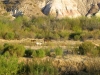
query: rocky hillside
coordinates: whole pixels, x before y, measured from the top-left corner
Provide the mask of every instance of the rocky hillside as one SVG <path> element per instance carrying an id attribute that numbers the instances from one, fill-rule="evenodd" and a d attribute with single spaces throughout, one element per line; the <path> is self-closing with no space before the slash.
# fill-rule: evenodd
<path id="1" fill-rule="evenodd" d="M 38 6 L 36 1 L 34 0 L 23 0 L 23 2 L 22 0 L 18 6 L 19 10 L 23 12 L 23 14 L 29 17 L 36 16 L 43 16 L 43 13 L 42 13 L 40 8 Z"/>
<path id="2" fill-rule="evenodd" d="M 78 11 L 77 8 L 77 3 L 73 0 L 52 0 L 48 2 L 43 9 L 43 13 L 47 15 L 47 14 L 51 14 L 56 17 L 66 17 L 64 16 L 73 17 L 77 17 L 81 15 Z"/>
<path id="3" fill-rule="evenodd" d="M 28 17 L 37 16 L 43 16 L 43 13 L 42 13 L 40 8 L 38 6 L 37 1 L 33 0 L 4 0 L 2 1 L 1 1 L 4 6 L 5 4 L 5 7 L 4 7 L 6 11 L 10 13 L 12 16 L 16 17 L 22 15 L 24 15 Z M 0 4 L 0 6 L 1 6 L 1 5 Z M 3 9 L 3 8 L 2 7 L 2 9 Z"/>
<path id="4" fill-rule="evenodd" d="M 46 3 L 45 7 L 44 5 L 43 13 L 46 14 L 56 14 L 56 16 L 60 16 L 59 15 L 63 17 L 65 16 L 70 17 L 74 17 L 81 16 L 79 15 L 85 16 L 89 14 L 94 15 L 100 10 L 100 0 L 49 0 L 48 3 Z"/>
<path id="5" fill-rule="evenodd" d="M 43 14 L 47 15 L 51 15 L 58 18 L 61 17 L 61 18 L 64 17 L 74 17 L 85 16 L 92 15 L 90 16 L 97 14 L 95 13 L 100 13 L 99 11 L 100 9 L 100 0 L 2 0 L 2 1 L 6 7 L 5 6 L 5 10 L 7 10 L 9 12 L 14 16 L 23 15 L 30 17 L 35 16 L 43 16 Z M 1 3 L 0 5 L 1 7 Z"/>

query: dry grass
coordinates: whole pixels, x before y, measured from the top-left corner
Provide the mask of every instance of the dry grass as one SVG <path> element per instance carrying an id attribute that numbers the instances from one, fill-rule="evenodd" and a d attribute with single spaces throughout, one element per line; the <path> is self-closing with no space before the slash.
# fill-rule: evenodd
<path id="1" fill-rule="evenodd" d="M 28 64 L 30 62 L 34 62 L 34 61 L 39 63 L 47 61 L 52 62 L 54 66 L 58 68 L 60 72 L 65 73 L 66 73 L 66 75 L 70 72 L 71 73 L 79 73 L 77 74 L 80 75 L 89 75 L 90 74 L 91 75 L 92 72 L 94 73 L 95 72 L 99 71 L 98 72 L 100 71 L 100 57 L 92 58 L 86 56 L 74 55 L 66 55 L 68 56 L 60 57 L 51 58 L 53 57 L 36 58 L 32 59 L 34 58 L 19 58 L 20 61 L 23 61 L 27 63 L 28 60 Z M 78 75 L 76 74 L 74 74 L 76 75 Z M 92 74 L 93 75 L 95 74 Z"/>
<path id="2" fill-rule="evenodd" d="M 92 58 L 85 56 L 72 55 L 68 55 L 63 58 L 59 58 L 61 59 L 58 58 L 55 58 L 53 62 L 53 64 L 57 67 L 61 69 L 61 71 L 68 73 L 69 72 L 75 72 L 80 73 L 80 72 L 84 73 L 82 72 L 87 73 L 87 72 L 90 73 L 88 72 L 92 73 L 90 72 L 100 71 L 100 57 Z"/>

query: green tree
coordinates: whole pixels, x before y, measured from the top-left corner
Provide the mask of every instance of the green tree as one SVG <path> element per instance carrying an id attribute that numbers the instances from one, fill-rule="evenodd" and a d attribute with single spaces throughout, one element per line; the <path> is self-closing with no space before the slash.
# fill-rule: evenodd
<path id="1" fill-rule="evenodd" d="M 0 75 L 16 75 L 18 70 L 18 59 L 15 57 L 9 57 L 9 54 L 6 53 L 5 55 L 0 55 L 0 61 L 1 59 L 0 64 Z"/>

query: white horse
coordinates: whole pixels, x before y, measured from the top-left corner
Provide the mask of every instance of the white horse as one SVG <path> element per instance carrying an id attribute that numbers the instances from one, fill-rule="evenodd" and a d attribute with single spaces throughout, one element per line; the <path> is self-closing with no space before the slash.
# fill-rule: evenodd
<path id="1" fill-rule="evenodd" d="M 36 42 L 37 47 L 38 46 L 41 46 L 42 44 L 42 42 Z"/>

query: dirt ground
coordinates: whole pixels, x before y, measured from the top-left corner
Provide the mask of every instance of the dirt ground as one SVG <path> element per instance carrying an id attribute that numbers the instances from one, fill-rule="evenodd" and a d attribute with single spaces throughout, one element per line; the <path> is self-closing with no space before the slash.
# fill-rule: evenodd
<path id="1" fill-rule="evenodd" d="M 79 45 L 85 41 L 80 41 L 68 40 L 54 40 L 44 41 L 44 39 L 35 39 L 25 38 L 27 39 L 15 40 L 8 40 L 0 39 L 0 43 L 1 45 L 5 43 L 15 43 L 22 44 L 27 48 L 36 49 L 43 48 L 47 48 L 51 47 L 50 48 L 58 47 L 67 48 L 65 47 L 70 48 L 68 47 L 73 48 L 75 46 Z M 100 40 L 86 40 L 86 41 L 90 41 L 97 46 L 99 46 L 100 44 Z"/>

